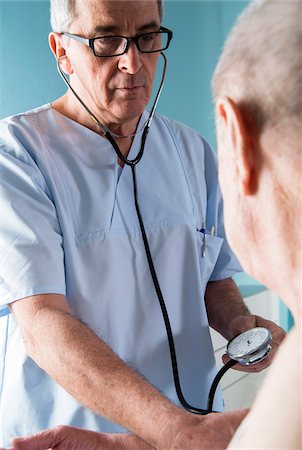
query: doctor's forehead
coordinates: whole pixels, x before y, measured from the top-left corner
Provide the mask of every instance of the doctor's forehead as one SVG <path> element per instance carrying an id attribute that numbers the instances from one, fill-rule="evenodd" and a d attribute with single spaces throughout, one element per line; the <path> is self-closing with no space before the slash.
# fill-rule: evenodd
<path id="1" fill-rule="evenodd" d="M 83 32 L 117 32 L 127 31 L 131 32 L 158 29 L 160 22 L 160 16 L 158 0 L 76 0 L 76 10 L 77 16 L 74 22 L 74 26 L 80 27 Z"/>

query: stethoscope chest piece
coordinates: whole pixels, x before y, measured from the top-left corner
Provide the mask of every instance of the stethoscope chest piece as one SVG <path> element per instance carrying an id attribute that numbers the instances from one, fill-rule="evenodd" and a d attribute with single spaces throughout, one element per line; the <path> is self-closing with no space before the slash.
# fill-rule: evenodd
<path id="1" fill-rule="evenodd" d="M 257 327 L 252 329 L 251 329 L 244 332 L 234 338 L 228 343 L 226 351 L 228 355 L 231 359 L 236 361 L 243 365 L 250 365 L 255 364 L 259 362 L 266 357 L 266 356 L 271 349 L 272 336 L 269 330 L 263 327 Z"/>

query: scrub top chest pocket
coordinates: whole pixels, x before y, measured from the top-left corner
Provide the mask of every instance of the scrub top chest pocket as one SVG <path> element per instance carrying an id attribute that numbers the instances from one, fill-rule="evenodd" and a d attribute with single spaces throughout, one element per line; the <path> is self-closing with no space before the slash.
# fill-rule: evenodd
<path id="1" fill-rule="evenodd" d="M 203 228 L 198 228 L 196 231 L 197 246 L 198 258 L 202 283 L 205 286 L 210 279 L 218 258 L 224 239 L 219 237 L 212 234 L 207 230 Z"/>

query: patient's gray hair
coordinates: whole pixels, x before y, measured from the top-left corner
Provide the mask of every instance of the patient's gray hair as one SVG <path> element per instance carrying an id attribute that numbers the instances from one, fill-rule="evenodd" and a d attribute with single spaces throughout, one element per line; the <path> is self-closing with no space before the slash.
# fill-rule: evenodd
<path id="1" fill-rule="evenodd" d="M 52 30 L 60 33 L 68 31 L 71 24 L 77 17 L 77 11 L 76 4 L 77 0 L 50 0 L 50 14 L 51 24 Z M 162 21 L 163 11 L 163 0 L 157 0 L 160 19 Z"/>
<path id="2" fill-rule="evenodd" d="M 301 127 L 302 109 L 302 59 L 301 55 L 302 41 L 302 28 L 301 24 L 302 10 L 302 4 L 301 0 L 273 1 L 258 1 L 252 3 L 239 18 L 227 40 L 212 80 L 212 85 L 214 101 L 219 96 L 228 96 L 234 99 L 256 121 L 256 125 L 259 131 L 267 126 L 275 126 L 282 123 L 295 127 Z"/>

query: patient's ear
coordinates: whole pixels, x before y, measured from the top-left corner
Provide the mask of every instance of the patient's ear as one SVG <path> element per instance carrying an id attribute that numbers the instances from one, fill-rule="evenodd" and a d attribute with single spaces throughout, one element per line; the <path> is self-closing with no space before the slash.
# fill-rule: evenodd
<path id="1" fill-rule="evenodd" d="M 219 127 L 223 134 L 226 148 L 230 153 L 229 157 L 232 158 L 236 169 L 236 178 L 239 191 L 244 195 L 253 195 L 255 192 L 255 154 L 254 141 L 251 130 L 244 117 L 243 113 L 238 105 L 231 99 L 227 97 L 220 97 L 216 103 L 216 111 L 217 119 L 219 122 Z"/>
<path id="2" fill-rule="evenodd" d="M 63 39 L 63 36 L 58 33 L 52 31 L 49 35 L 49 45 L 52 52 L 57 60 L 60 60 L 60 66 L 61 68 L 66 74 L 71 75 L 73 72 L 72 66 L 68 56 L 67 57 L 66 49 L 66 45 Z"/>

